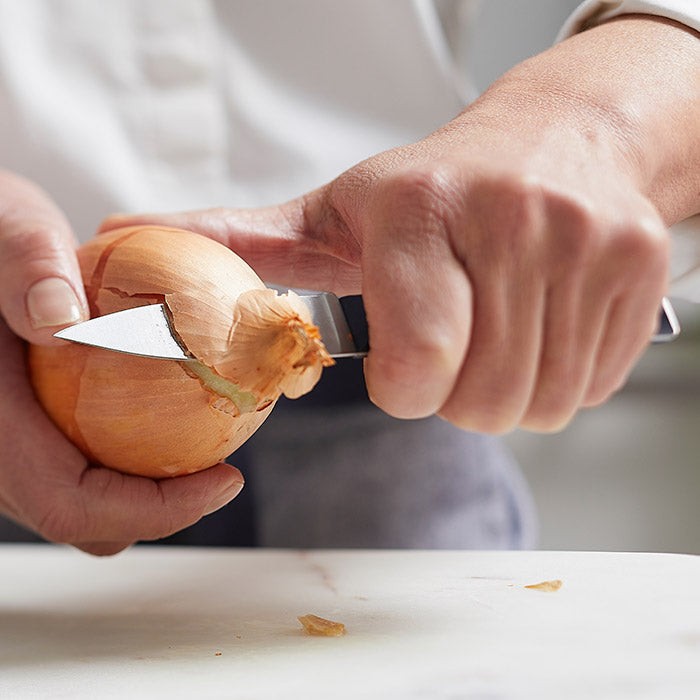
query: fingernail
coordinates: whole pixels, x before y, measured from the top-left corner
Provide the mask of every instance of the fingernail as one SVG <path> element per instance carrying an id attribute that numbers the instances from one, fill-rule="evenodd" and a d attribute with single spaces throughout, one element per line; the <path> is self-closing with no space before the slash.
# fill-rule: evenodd
<path id="1" fill-rule="evenodd" d="M 221 492 L 210 502 L 205 510 L 204 515 L 209 515 L 225 505 L 235 498 L 241 491 L 244 485 L 244 481 L 237 481 Z"/>
<path id="2" fill-rule="evenodd" d="M 31 325 L 35 329 L 69 324 L 82 320 L 81 308 L 75 292 L 65 279 L 55 277 L 51 277 L 40 280 L 31 286 L 26 296 L 26 305 Z"/>

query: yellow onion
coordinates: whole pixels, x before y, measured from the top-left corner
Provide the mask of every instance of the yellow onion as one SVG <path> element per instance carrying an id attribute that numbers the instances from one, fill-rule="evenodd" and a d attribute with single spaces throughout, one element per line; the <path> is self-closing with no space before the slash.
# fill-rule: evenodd
<path id="1" fill-rule="evenodd" d="M 234 452 L 264 422 L 282 393 L 293 399 L 309 391 L 319 379 L 323 367 L 333 363 L 323 345 L 306 306 L 292 291 L 283 296 L 268 288 L 244 261 L 223 245 L 191 232 L 154 226 L 136 226 L 99 236 L 79 248 L 78 255 L 92 317 L 138 306 L 164 302 L 179 340 L 195 359 L 183 362 L 149 359 L 71 343 L 51 347 L 29 346 L 29 369 L 37 397 L 54 422 L 79 449 L 94 462 L 124 472 L 159 478 L 193 472 L 209 467 Z"/>

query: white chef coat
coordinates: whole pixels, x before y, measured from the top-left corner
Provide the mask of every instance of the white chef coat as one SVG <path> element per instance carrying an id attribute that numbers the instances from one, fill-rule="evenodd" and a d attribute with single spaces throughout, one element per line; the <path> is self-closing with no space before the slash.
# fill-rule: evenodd
<path id="1" fill-rule="evenodd" d="M 250 207 L 279 203 L 321 185 L 364 157 L 421 138 L 456 115 L 475 92 L 455 36 L 469 36 L 444 25 L 446 16 L 467 24 L 475 18 L 476 0 L 297 0 L 293 2 L 228 0 L 25 0 L 0 0 L 0 164 L 41 184 L 63 208 L 81 239 L 88 239 L 101 219 L 111 212 L 187 210 L 217 206 Z M 272 428 L 253 458 L 262 544 L 316 545 L 520 547 L 533 543 L 534 520 L 527 490 L 509 456 L 494 439 L 463 433 L 436 419 L 406 424 L 357 405 L 349 412 L 334 415 L 328 410 L 273 411 Z M 569 33 L 595 20 L 645 4 L 689 23 L 698 17 L 697 2 L 587 2 L 567 25 Z M 316 422 L 316 432 L 299 428 Z M 326 452 L 319 453 L 319 430 Z M 381 522 L 381 512 L 394 514 Z"/>
<path id="2" fill-rule="evenodd" d="M 479 0 L 354 0 L 350 2 L 322 0 L 256 0 L 113 0 L 105 4 L 84 0 L 0 0 L 0 137 L 2 141 L 2 167 L 19 172 L 43 185 L 66 211 L 81 240 L 88 239 L 103 216 L 114 211 L 166 211 L 219 206 L 257 206 L 282 202 L 322 184 L 364 157 L 422 137 L 456 114 L 475 93 L 463 46 L 472 32 L 444 24 L 470 25 L 477 15 Z M 667 15 L 700 30 L 700 1 L 682 0 L 604 2 L 589 0 L 569 19 L 559 38 L 627 11 Z M 700 298 L 700 223 L 688 227 L 674 263 L 673 277 L 684 277 L 679 292 Z"/>
<path id="3" fill-rule="evenodd" d="M 694 0 L 587 0 L 581 3 L 562 28 L 559 37 L 560 39 L 586 29 L 623 14 L 646 14 L 659 16 L 674 20 L 686 25 L 700 32 L 700 3 Z"/>
<path id="4" fill-rule="evenodd" d="M 454 91 L 448 58 L 437 40 L 437 20 L 428 3 L 401 0 L 337 2 L 318 0 L 271 1 L 183 0 L 113 0 L 105 4 L 84 0 L 0 1 L 0 134 L 4 134 L 2 165 L 35 179 L 57 198 L 83 239 L 91 236 L 102 216 L 113 211 L 176 210 L 220 205 L 255 206 L 279 203 L 320 185 L 366 156 L 425 135 L 459 111 L 462 102 Z"/>

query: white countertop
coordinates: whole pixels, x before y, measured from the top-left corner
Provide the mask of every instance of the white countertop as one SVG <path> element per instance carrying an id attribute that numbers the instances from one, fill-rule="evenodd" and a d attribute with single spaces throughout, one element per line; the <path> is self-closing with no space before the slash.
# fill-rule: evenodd
<path id="1" fill-rule="evenodd" d="M 67 548 L 47 545 L 1 545 L 0 550 L 0 692 L 1 698 L 229 698 L 262 699 L 369 698 L 394 699 L 518 698 L 671 699 L 700 697 L 700 558 L 680 555 L 596 553 L 514 552 L 278 551 L 136 547 L 113 558 L 97 559 Z M 348 634 L 337 639 L 305 636 L 296 618 L 309 612 L 345 623 Z M 562 579 L 562 589 L 548 593 L 523 587 L 549 579 Z"/>

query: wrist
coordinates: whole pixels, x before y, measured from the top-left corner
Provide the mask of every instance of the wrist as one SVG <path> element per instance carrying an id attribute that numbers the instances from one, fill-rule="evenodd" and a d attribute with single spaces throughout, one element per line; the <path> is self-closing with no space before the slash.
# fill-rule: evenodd
<path id="1" fill-rule="evenodd" d="M 663 19 L 633 16 L 621 18 L 575 36 L 518 65 L 495 82 L 480 99 L 458 118 L 478 119 L 481 126 L 517 135 L 519 146 L 544 146 L 559 167 L 572 157 L 594 158 L 596 168 L 610 164 L 624 177 L 629 177 L 639 192 L 648 198 L 669 224 L 700 211 L 700 123 L 696 116 L 700 111 L 700 44 L 693 32 Z"/>

